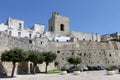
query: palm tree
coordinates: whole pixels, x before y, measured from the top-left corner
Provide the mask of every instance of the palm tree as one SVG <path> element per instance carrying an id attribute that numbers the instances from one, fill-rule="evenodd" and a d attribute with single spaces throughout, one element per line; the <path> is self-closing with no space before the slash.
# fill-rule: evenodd
<path id="1" fill-rule="evenodd" d="M 40 64 L 43 63 L 44 59 L 44 56 L 40 53 L 37 51 L 28 51 L 29 55 L 28 56 L 28 60 L 32 62 L 33 64 L 33 70 L 32 71 L 34 75 L 35 73 L 35 68 L 39 62 Z"/>
<path id="2" fill-rule="evenodd" d="M 11 76 L 12 78 L 14 76 L 14 72 L 16 65 L 17 62 L 20 62 L 25 60 L 26 59 L 26 55 L 24 51 L 21 49 L 15 48 L 13 49 L 12 49 L 8 51 L 4 51 L 1 56 L 1 60 L 4 61 L 11 61 L 13 65 Z"/>
<path id="3" fill-rule="evenodd" d="M 43 55 L 45 59 L 44 60 L 46 64 L 45 72 L 47 73 L 47 68 L 50 62 L 52 62 L 56 59 L 57 55 L 55 53 L 49 52 L 43 52 Z"/>
<path id="4" fill-rule="evenodd" d="M 76 66 L 81 63 L 81 58 L 79 57 L 72 56 L 67 59 L 67 60 L 69 63 L 74 65 L 75 66 Z"/>

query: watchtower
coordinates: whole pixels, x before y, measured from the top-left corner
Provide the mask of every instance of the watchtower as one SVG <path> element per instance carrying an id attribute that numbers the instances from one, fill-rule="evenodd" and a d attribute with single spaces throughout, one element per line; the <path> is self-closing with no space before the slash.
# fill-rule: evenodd
<path id="1" fill-rule="evenodd" d="M 53 32 L 58 36 L 65 36 L 69 34 L 69 18 L 61 16 L 61 15 L 58 14 L 60 13 L 54 12 L 53 11 L 52 16 L 49 20 L 49 31 Z"/>

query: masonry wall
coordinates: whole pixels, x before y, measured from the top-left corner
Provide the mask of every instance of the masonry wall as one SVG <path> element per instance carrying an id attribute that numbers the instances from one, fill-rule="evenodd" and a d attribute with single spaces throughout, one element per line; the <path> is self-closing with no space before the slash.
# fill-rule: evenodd
<path id="1" fill-rule="evenodd" d="M 48 47 L 47 45 L 46 50 L 51 51 L 51 50 L 56 53 L 57 53 L 58 57 L 57 56 L 57 61 L 59 62 L 61 66 L 63 65 L 70 66 L 68 62 L 67 63 L 67 58 L 71 56 L 77 56 L 81 57 L 82 61 L 83 62 L 79 65 L 85 66 L 89 65 L 90 66 L 96 66 L 100 65 L 103 66 L 116 65 L 120 65 L 120 59 L 119 61 L 120 55 L 120 43 L 118 42 L 108 42 L 104 43 L 100 42 L 96 42 L 82 41 L 79 41 L 75 42 L 52 42 L 48 43 Z"/>
<path id="2" fill-rule="evenodd" d="M 82 61 L 83 62 L 79 65 L 85 66 L 89 65 L 90 66 L 94 66 L 101 65 L 105 66 L 112 65 L 119 65 L 120 63 L 120 43 L 118 42 L 106 42 L 102 43 L 104 42 L 82 41 L 78 41 L 80 40 L 73 42 L 54 42 L 47 40 L 49 39 L 43 38 L 37 38 L 33 40 L 34 44 L 31 44 L 27 42 L 26 43 L 27 39 L 25 41 L 14 37 L 12 37 L 4 33 L 0 32 L 0 53 L 4 52 L 3 51 L 11 49 L 16 47 L 26 50 L 37 50 L 41 52 L 44 51 L 52 51 L 57 54 L 57 59 L 55 60 L 59 62 L 59 67 L 64 66 L 62 65 L 70 66 L 68 62 L 67 63 L 67 58 L 71 56 L 77 56 L 81 57 Z M 54 68 L 53 64 L 51 67 L 50 65 L 50 69 L 52 69 Z M 10 67 L 10 64 L 9 65 Z M 11 66 L 12 68 L 12 65 Z"/>
<path id="3" fill-rule="evenodd" d="M 73 37 L 78 38 L 76 39 L 80 40 L 84 41 L 82 40 L 87 41 L 98 41 L 98 43 L 101 39 L 100 35 L 96 34 L 98 33 L 94 34 L 92 33 L 87 33 L 81 32 L 71 31 L 71 35 L 73 35 Z"/>

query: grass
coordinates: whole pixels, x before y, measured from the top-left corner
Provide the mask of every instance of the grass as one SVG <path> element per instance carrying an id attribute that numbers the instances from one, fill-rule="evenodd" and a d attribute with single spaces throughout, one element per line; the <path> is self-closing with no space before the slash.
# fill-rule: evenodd
<path id="1" fill-rule="evenodd" d="M 59 70 L 50 70 L 49 69 L 48 74 L 56 74 L 62 72 Z"/>

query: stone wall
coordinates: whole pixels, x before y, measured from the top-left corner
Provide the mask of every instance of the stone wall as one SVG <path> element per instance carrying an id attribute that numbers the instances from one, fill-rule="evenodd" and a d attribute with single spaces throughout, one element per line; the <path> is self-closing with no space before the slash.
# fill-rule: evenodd
<path id="1" fill-rule="evenodd" d="M 113 65 L 119 65 L 120 63 L 119 59 L 120 57 L 120 43 L 118 42 L 108 42 L 104 43 L 100 42 L 95 42 L 83 41 L 80 41 L 76 42 L 66 42 L 68 43 L 64 42 L 49 42 L 46 48 L 46 50 L 55 52 L 58 56 L 56 61 L 58 61 L 62 67 L 62 65 L 66 65 L 70 66 L 69 65 L 67 61 L 67 58 L 71 56 L 77 56 L 81 57 L 82 61 L 83 62 L 79 65 L 85 66 L 89 65 L 90 66 L 95 66 L 100 65 L 104 66 Z"/>
<path id="2" fill-rule="evenodd" d="M 40 47 L 36 46 L 36 45 L 25 42 L 21 41 L 20 38 L 13 37 L 2 32 L 0 32 L 0 48 L 1 46 L 0 50 L 1 52 L 7 49 L 8 49 L 8 50 L 16 47 L 26 50 L 37 50 L 41 52 L 42 51 L 43 51 Z M 29 40 L 29 39 L 28 38 L 28 40 Z"/>
<path id="3" fill-rule="evenodd" d="M 82 32 L 71 31 L 71 34 L 76 38 L 79 40 L 80 40 L 84 41 L 82 40 L 86 41 L 98 41 L 98 43 L 101 39 L 101 36 L 96 33 L 97 34 L 92 33 L 88 33 Z"/>
<path id="4" fill-rule="evenodd" d="M 86 41 L 82 41 L 78 40 L 73 42 L 56 42 L 50 41 L 46 38 L 37 38 L 33 40 L 34 44 L 30 44 L 30 43 L 26 41 L 30 39 L 23 40 L 20 38 L 18 38 L 12 37 L 4 33 L 0 32 L 0 53 L 4 52 L 3 51 L 11 49 L 17 47 L 26 50 L 37 50 L 41 52 L 44 51 L 52 51 L 57 54 L 57 59 L 55 60 L 59 62 L 59 66 L 64 66 L 62 65 L 70 66 L 68 62 L 67 63 L 67 58 L 71 56 L 77 56 L 81 57 L 82 61 L 83 62 L 79 65 L 85 66 L 89 65 L 90 66 L 94 66 L 101 65 L 105 66 L 112 65 L 119 65 L 120 63 L 120 43 L 118 42 L 108 41 L 110 42 L 102 42 Z M 54 67 L 53 65 L 48 67 L 51 69 L 55 68 Z M 43 69 L 44 64 L 41 65 L 42 69 Z"/>

